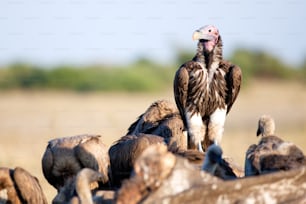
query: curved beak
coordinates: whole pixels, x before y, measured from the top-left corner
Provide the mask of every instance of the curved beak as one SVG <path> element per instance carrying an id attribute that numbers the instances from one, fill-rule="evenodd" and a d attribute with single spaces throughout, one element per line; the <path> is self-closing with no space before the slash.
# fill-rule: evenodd
<path id="1" fill-rule="evenodd" d="M 195 40 L 199 40 L 203 39 L 204 40 L 213 40 L 215 39 L 214 36 L 207 34 L 202 33 L 200 30 L 197 30 L 193 33 L 192 38 L 195 42 Z"/>
<path id="2" fill-rule="evenodd" d="M 262 134 L 262 128 L 259 126 L 257 130 L 256 136 L 258 137 L 258 136 Z"/>

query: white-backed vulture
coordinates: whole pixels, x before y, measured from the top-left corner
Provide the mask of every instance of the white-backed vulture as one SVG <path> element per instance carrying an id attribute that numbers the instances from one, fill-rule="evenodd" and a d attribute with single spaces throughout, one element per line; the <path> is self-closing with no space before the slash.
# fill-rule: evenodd
<path id="1" fill-rule="evenodd" d="M 82 204 L 87 203 L 85 204 L 102 203 L 112 203 L 114 196 L 114 191 L 110 191 L 100 190 L 98 186 L 99 182 L 105 183 L 107 179 L 104 175 L 99 172 L 89 168 L 84 168 L 79 171 L 76 177 L 69 183 L 62 187 L 52 202 L 54 204 L 68 203 L 75 204 Z"/>
<path id="2" fill-rule="evenodd" d="M 285 170 L 294 169 L 301 166 L 306 165 L 306 159 L 303 153 L 297 146 L 290 142 L 285 142 L 280 138 L 274 135 L 275 127 L 275 123 L 272 117 L 267 115 L 264 115 L 260 117 L 258 124 L 257 136 L 262 135 L 261 139 L 257 145 L 254 144 L 249 147 L 246 153 L 245 166 L 245 176 L 257 175 L 281 170 Z"/>
<path id="3" fill-rule="evenodd" d="M 79 136 L 66 137 L 54 139 L 49 142 L 42 159 L 42 167 L 43 173 L 48 182 L 58 190 L 69 182 L 74 179 L 74 178 L 80 170 L 87 167 L 97 171 L 101 173 L 106 178 L 108 178 L 110 163 L 108 153 L 108 149 L 105 144 L 101 141 L 101 137 L 98 135 L 77 135 Z M 108 184 L 109 179 L 103 180 Z"/>
<path id="4" fill-rule="evenodd" d="M 157 135 L 163 137 L 169 148 L 169 150 L 177 151 L 178 150 L 187 150 L 187 136 L 184 132 L 184 125 L 177 108 L 175 104 L 169 101 L 165 100 L 159 100 L 154 102 L 153 102 L 145 112 L 139 116 L 137 120 L 129 126 L 127 135 L 137 135 L 141 133 Z"/>
<path id="5" fill-rule="evenodd" d="M 240 90 L 241 78 L 241 68 L 224 60 L 222 54 L 222 41 L 218 30 L 215 26 L 209 25 L 196 30 L 193 35 L 193 39 L 198 41 L 198 45 L 197 52 L 194 58 L 180 66 L 176 73 L 174 80 L 174 95 L 177 106 L 185 126 L 188 132 L 188 148 L 204 151 L 213 143 L 219 144 L 222 138 L 225 120 L 227 115 L 236 99 Z"/>
<path id="6" fill-rule="evenodd" d="M 118 188 L 121 184 L 122 180 L 129 178 L 133 169 L 133 166 L 136 160 L 143 151 L 147 148 L 153 144 L 160 143 L 164 143 L 164 139 L 156 135 L 144 134 L 139 134 L 138 136 L 132 135 L 127 135 L 120 138 L 115 144 L 110 147 L 109 152 L 110 161 L 112 173 L 112 184 Z"/>
<path id="7" fill-rule="evenodd" d="M 47 201 L 42 189 L 37 178 L 33 176 L 28 172 L 24 169 L 20 167 L 16 167 L 15 169 L 11 169 L 4 167 L 0 167 L 0 203 L 12 203 L 16 204 L 27 203 L 36 203 L 47 204 Z"/>

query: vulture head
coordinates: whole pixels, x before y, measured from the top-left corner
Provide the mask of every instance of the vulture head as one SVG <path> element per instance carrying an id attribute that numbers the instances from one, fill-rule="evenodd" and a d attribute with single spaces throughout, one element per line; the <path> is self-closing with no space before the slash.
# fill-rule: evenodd
<path id="1" fill-rule="evenodd" d="M 214 26 L 212 25 L 206 25 L 195 31 L 192 36 L 193 40 L 198 40 L 200 45 L 201 44 L 202 44 L 205 52 L 207 53 L 211 53 L 214 49 L 218 43 L 221 40 L 218 29 Z"/>
<path id="2" fill-rule="evenodd" d="M 274 120 L 271 116 L 267 115 L 264 115 L 260 117 L 258 123 L 257 136 L 262 135 L 263 137 L 271 135 L 274 135 L 275 129 L 275 124 Z"/>
<path id="3" fill-rule="evenodd" d="M 215 172 L 219 164 L 220 166 L 222 162 L 222 152 L 223 154 L 221 147 L 215 144 L 213 144 L 208 147 L 204 161 L 202 168 L 202 170 L 203 170 L 210 173 L 214 175 Z"/>

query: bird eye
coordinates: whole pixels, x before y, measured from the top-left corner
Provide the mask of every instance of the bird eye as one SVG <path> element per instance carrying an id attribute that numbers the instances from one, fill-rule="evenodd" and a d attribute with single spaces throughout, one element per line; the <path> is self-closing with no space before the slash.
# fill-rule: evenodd
<path id="1" fill-rule="evenodd" d="M 208 32 L 211 32 L 211 29 L 209 29 Z"/>

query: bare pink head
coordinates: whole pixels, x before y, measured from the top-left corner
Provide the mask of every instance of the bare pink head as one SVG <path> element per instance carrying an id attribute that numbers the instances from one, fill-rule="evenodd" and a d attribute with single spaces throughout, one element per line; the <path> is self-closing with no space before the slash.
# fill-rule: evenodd
<path id="1" fill-rule="evenodd" d="M 211 52 L 217 44 L 219 39 L 219 32 L 217 28 L 215 26 L 211 25 L 206 25 L 195 31 L 192 36 L 193 40 L 198 40 L 201 42 L 203 42 L 205 51 Z"/>

